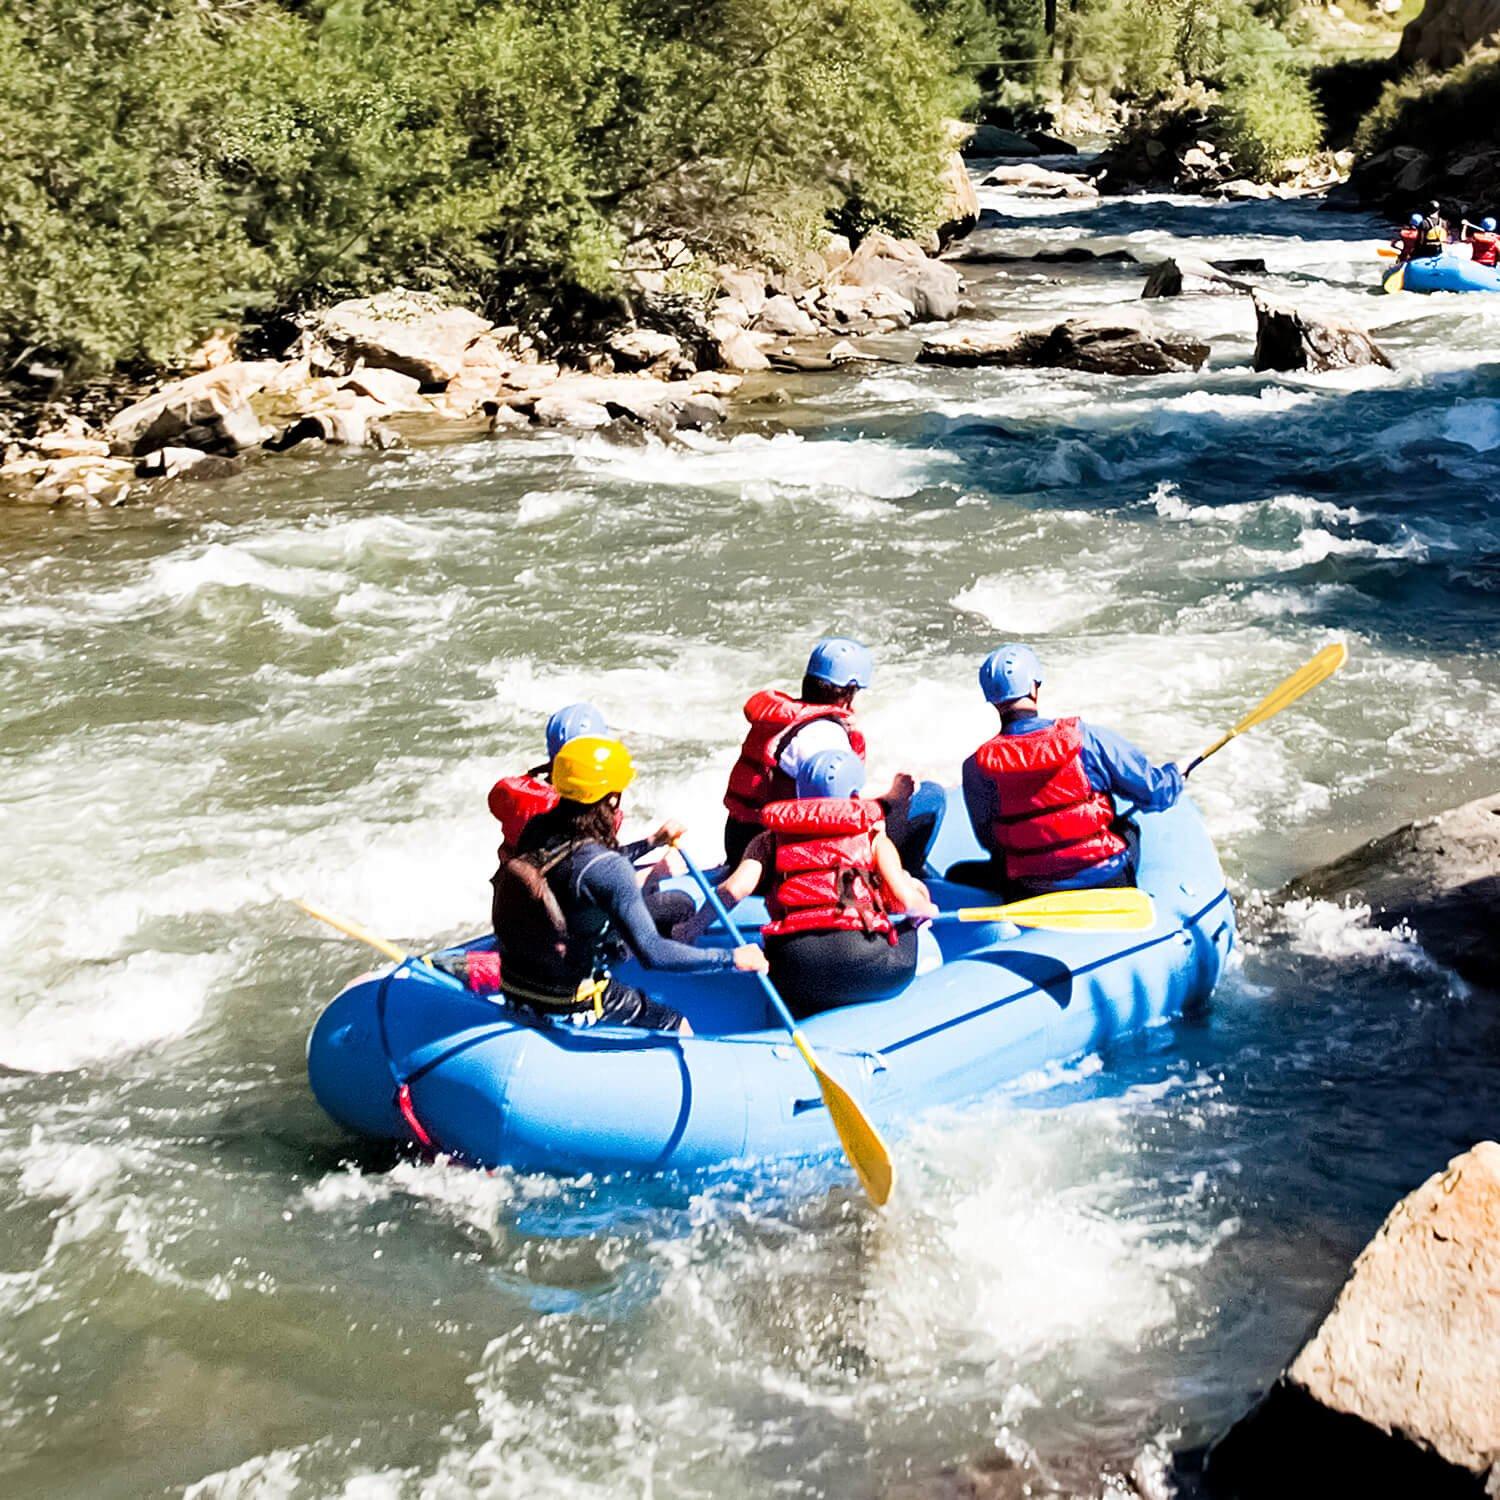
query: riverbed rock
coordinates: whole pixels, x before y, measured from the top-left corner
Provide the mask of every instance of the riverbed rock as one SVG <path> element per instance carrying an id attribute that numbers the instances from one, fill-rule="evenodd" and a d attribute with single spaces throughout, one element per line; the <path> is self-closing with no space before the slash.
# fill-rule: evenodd
<path id="1" fill-rule="evenodd" d="M 1384 927 L 1410 927 L 1425 951 L 1472 983 L 1500 990 L 1500 836 L 1500 795 L 1500 791 L 1421 820 L 1365 844 L 1328 865 L 1301 877 L 1288 888 L 1287 895 L 1335 900 L 1353 900 L 1371 907 L 1373 921 Z"/>
<path id="2" fill-rule="evenodd" d="M 717 273 L 719 286 L 725 297 L 738 303 L 744 309 L 746 323 L 759 315 L 767 299 L 767 281 L 764 273 L 750 269 L 727 266 L 720 266 Z"/>
<path id="3" fill-rule="evenodd" d="M 55 430 L 38 434 L 32 441 L 31 447 L 38 455 L 51 458 L 74 457 L 110 457 L 110 446 L 107 441 L 87 434 L 69 430 Z"/>
<path id="4" fill-rule="evenodd" d="M 972 158 L 990 158 L 1006 156 L 1029 157 L 1041 155 L 1042 149 L 1025 136 L 1015 131 L 988 124 L 978 125 L 962 147 L 962 155 Z"/>
<path id="5" fill-rule="evenodd" d="M 743 327 L 723 318 L 715 318 L 711 325 L 716 342 L 719 364 L 732 371 L 753 372 L 769 369 L 769 362 L 757 337 Z"/>
<path id="6" fill-rule="evenodd" d="M 91 453 L 50 458 L 34 454 L 19 455 L 0 466 L 0 493 L 14 500 L 53 505 L 69 503 L 110 506 L 122 504 L 130 495 L 135 477 L 134 464 L 126 459 Z"/>
<path id="7" fill-rule="evenodd" d="M 1104 315 L 1022 327 L 998 325 L 993 331 L 965 330 L 936 335 L 924 341 L 918 362 L 964 367 L 977 365 L 1057 367 L 1121 376 L 1188 372 L 1198 370 L 1209 355 L 1209 345 L 1173 331 L 1157 328 L 1130 309 Z"/>
<path id="8" fill-rule="evenodd" d="M 106 437 L 114 454 L 138 456 L 174 442 L 195 428 L 208 432 L 212 443 L 216 434 L 224 434 L 233 447 L 250 431 L 244 413 L 247 403 L 283 370 L 281 361 L 234 361 L 169 384 L 116 414 L 106 425 Z"/>
<path id="9" fill-rule="evenodd" d="M 304 333 L 294 353 L 311 356 L 315 364 L 336 373 L 349 373 L 360 361 L 369 367 L 393 369 L 417 379 L 422 385 L 445 385 L 463 369 L 467 348 L 495 325 L 470 310 L 448 304 L 434 294 L 397 288 L 370 297 L 349 299 L 306 315 L 299 321 Z"/>
<path id="10" fill-rule="evenodd" d="M 1256 371 L 1276 370 L 1320 372 L 1367 365 L 1394 368 L 1390 359 L 1367 332 L 1347 322 L 1327 317 L 1314 317 L 1255 293 L 1254 302 L 1257 320 L 1257 336 L 1253 364 Z"/>
<path id="11" fill-rule="evenodd" d="M 1358 1258 L 1331 1311 L 1260 1403 L 1209 1450 L 1206 1474 L 1215 1493 L 1243 1500 L 1290 1496 L 1397 1496 L 1436 1500 L 1500 1495 L 1500 1144 L 1486 1140 L 1456 1158 L 1399 1203 Z"/>
<path id="12" fill-rule="evenodd" d="M 1069 173 L 1056 171 L 1029 163 L 1000 165 L 985 177 L 982 186 L 1003 188 L 1021 198 L 1098 200 L 1098 189 L 1090 182 Z"/>
<path id="13" fill-rule="evenodd" d="M 959 311 L 962 278 L 952 266 L 928 256 L 917 243 L 875 231 L 863 239 L 849 260 L 833 274 L 830 285 L 889 290 L 911 304 L 916 321 L 947 321 Z"/>
<path id="14" fill-rule="evenodd" d="M 392 411 L 408 412 L 422 410 L 428 405 L 420 393 L 420 382 L 414 377 L 390 368 L 373 368 L 361 366 L 340 383 L 340 388 L 371 398 Z"/>
<path id="15" fill-rule="evenodd" d="M 167 445 L 136 461 L 135 473 L 141 477 L 171 479 L 187 477 L 196 480 L 216 479 L 228 476 L 239 471 L 243 461 L 236 457 L 210 454 L 194 448 Z"/>
<path id="16" fill-rule="evenodd" d="M 1236 294 L 1252 291 L 1251 287 L 1218 269 L 1208 261 L 1184 255 L 1163 260 L 1151 268 L 1140 296 L 1144 299 L 1166 298 L 1194 294 Z"/>

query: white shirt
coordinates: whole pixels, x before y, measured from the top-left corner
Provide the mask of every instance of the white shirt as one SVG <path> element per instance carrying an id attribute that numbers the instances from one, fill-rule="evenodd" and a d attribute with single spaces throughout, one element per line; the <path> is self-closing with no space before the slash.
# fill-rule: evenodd
<path id="1" fill-rule="evenodd" d="M 852 752 L 852 744 L 844 727 L 834 719 L 814 720 L 802 727 L 783 746 L 777 760 L 778 768 L 795 782 L 802 766 L 816 754 L 828 750 Z"/>

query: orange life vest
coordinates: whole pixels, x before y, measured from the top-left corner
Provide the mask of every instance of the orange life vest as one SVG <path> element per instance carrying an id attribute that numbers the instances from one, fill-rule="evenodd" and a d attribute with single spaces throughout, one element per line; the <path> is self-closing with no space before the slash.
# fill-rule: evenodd
<path id="1" fill-rule="evenodd" d="M 777 881 L 766 901 L 772 920 L 762 929 L 765 937 L 820 931 L 864 931 L 897 941 L 875 866 L 874 837 L 884 815 L 878 803 L 855 797 L 847 799 L 794 799 L 770 803 L 761 810 L 761 822 L 774 838 L 773 872 Z"/>
<path id="2" fill-rule="evenodd" d="M 1083 766 L 1081 722 L 1076 718 L 1064 718 L 1044 729 L 1022 734 L 998 734 L 975 753 L 978 767 L 994 787 L 998 813 L 991 826 L 992 840 L 1004 852 L 1007 876 L 1017 880 L 1062 880 L 1123 853 L 1128 846 L 1113 830 L 1115 814 L 1111 797 L 1093 787 Z"/>
<path id="3" fill-rule="evenodd" d="M 776 763 L 789 738 L 805 725 L 825 719 L 843 726 L 855 755 L 865 758 L 866 738 L 855 726 L 853 712 L 835 705 L 810 704 L 777 690 L 764 690 L 753 695 L 744 706 L 744 716 L 751 725 L 730 776 L 723 803 L 732 817 L 743 823 L 760 824 L 762 809 L 769 803 L 795 798 L 795 785 Z"/>

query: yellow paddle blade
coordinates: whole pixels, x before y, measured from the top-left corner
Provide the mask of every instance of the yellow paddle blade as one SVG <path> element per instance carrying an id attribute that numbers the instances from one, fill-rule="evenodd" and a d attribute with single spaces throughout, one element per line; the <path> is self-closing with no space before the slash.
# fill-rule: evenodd
<path id="1" fill-rule="evenodd" d="M 1392 295 L 1402 292 L 1404 288 L 1405 265 L 1398 265 L 1384 276 L 1381 283 L 1381 289 L 1384 293 Z"/>
<path id="2" fill-rule="evenodd" d="M 301 899 L 295 899 L 293 903 L 309 915 L 341 932 L 366 944 L 397 963 L 404 961 L 410 956 L 394 944 L 376 935 L 349 919 L 339 917 L 324 911 Z"/>
<path id="3" fill-rule="evenodd" d="M 1107 888 L 1105 889 L 1055 892 L 998 906 L 963 908 L 956 912 L 959 920 L 965 922 L 993 922 L 1008 921 L 1020 926 L 1066 931 L 1134 931 L 1148 929 L 1156 924 L 1154 907 L 1148 892 L 1137 888 Z"/>
<path id="4" fill-rule="evenodd" d="M 824 1070 L 802 1032 L 797 1030 L 792 1033 L 793 1041 L 817 1079 L 822 1097 L 847 1157 L 872 1203 L 881 1208 L 889 1199 L 894 1183 L 894 1166 L 884 1141 L 855 1101 L 837 1081 Z"/>
<path id="5" fill-rule="evenodd" d="M 1317 653 L 1309 662 L 1292 674 L 1262 700 L 1229 731 L 1196 758 L 1189 770 L 1208 758 L 1242 732 L 1274 716 L 1328 678 L 1344 664 L 1349 653 L 1344 642 L 1335 642 Z"/>

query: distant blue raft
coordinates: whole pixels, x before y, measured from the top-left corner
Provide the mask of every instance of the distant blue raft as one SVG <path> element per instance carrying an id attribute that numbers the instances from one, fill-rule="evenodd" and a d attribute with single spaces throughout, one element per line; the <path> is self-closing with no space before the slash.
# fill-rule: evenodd
<path id="1" fill-rule="evenodd" d="M 1500 270 L 1475 262 L 1466 246 L 1451 247 L 1440 256 L 1420 258 L 1398 264 L 1385 273 L 1381 284 L 1388 290 L 1402 290 L 1421 293 L 1456 292 L 1500 292 Z M 1399 276 L 1399 285 L 1392 284 Z"/>
<path id="2" fill-rule="evenodd" d="M 630 964 L 617 971 L 688 1015 L 696 1035 L 688 1037 L 616 1027 L 520 1022 L 496 1002 L 471 994 L 446 973 L 409 961 L 355 980 L 328 1005 L 309 1036 L 308 1067 L 313 1093 L 334 1120 L 367 1137 L 429 1143 L 475 1164 L 564 1173 L 691 1172 L 738 1162 L 819 1155 L 838 1147 L 816 1085 L 748 975 L 642 975 Z M 926 1110 L 973 1099 L 1047 1063 L 1074 1059 L 1208 1002 L 1235 942 L 1234 913 L 1215 851 L 1195 808 L 1185 800 L 1167 812 L 1136 817 L 1139 884 L 1153 896 L 1158 924 L 1144 933 L 1092 934 L 1025 931 L 1001 924 L 938 924 L 941 959 L 896 998 L 825 1011 L 804 1024 L 821 1060 L 883 1130 L 896 1135 Z M 978 853 L 957 793 L 953 793 L 931 863 L 939 870 Z M 933 895 L 944 909 L 995 902 L 996 897 L 933 877 Z M 741 907 L 747 927 L 763 917 L 756 902 Z"/>

